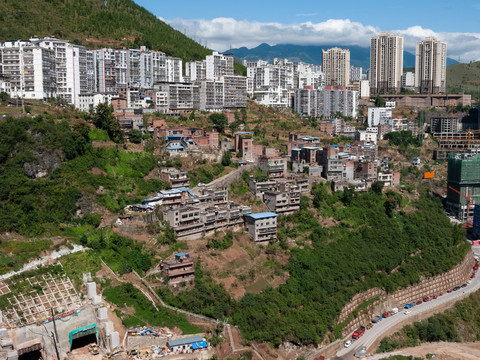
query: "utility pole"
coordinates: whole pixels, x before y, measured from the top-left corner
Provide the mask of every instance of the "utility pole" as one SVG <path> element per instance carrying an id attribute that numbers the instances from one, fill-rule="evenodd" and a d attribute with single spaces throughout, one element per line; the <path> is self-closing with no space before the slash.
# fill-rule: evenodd
<path id="1" fill-rule="evenodd" d="M 54 329 L 55 335 L 52 331 L 51 335 L 54 341 L 55 348 L 57 357 L 58 360 L 60 360 L 60 358 L 57 345 L 58 334 L 57 332 L 55 320 L 55 316 L 54 311 L 52 306 L 51 310 L 53 322 Z"/>

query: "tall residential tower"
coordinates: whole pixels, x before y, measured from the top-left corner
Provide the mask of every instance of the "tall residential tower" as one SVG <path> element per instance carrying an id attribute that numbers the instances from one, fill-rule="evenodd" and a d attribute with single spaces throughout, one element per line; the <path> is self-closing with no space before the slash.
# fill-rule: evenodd
<path id="1" fill-rule="evenodd" d="M 447 47 L 446 42 L 440 41 L 436 39 L 427 37 L 427 38 L 420 42 L 416 42 L 415 75 L 415 91 L 419 93 L 445 93 L 446 87 L 446 69 Z"/>
<path id="2" fill-rule="evenodd" d="M 401 89 L 401 77 L 403 70 L 403 37 L 387 33 L 383 33 L 371 39 L 370 76 L 370 91 L 371 95 L 375 95 L 383 93 L 399 92 Z"/>
<path id="3" fill-rule="evenodd" d="M 350 84 L 350 51 L 347 49 L 342 49 L 337 47 L 326 50 L 322 50 L 323 57 L 322 55 L 323 62 L 322 69 L 325 74 L 326 78 L 326 86 L 340 86 L 344 87 Z"/>

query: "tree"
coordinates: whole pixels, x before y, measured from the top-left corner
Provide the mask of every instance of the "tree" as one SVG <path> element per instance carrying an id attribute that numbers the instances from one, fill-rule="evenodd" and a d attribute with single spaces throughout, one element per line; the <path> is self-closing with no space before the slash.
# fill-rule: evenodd
<path id="1" fill-rule="evenodd" d="M 209 118 L 213 124 L 213 126 L 219 133 L 223 133 L 228 123 L 228 120 L 225 114 L 221 113 L 214 113 L 209 116 Z"/>
<path id="2" fill-rule="evenodd" d="M 231 163 L 231 155 L 230 151 L 225 151 L 223 154 L 221 161 L 221 164 L 224 166 L 229 166 Z"/>
<path id="3" fill-rule="evenodd" d="M 0 102 L 2 103 L 6 103 L 8 101 L 9 97 L 7 93 L 5 92 L 0 92 Z"/>
<path id="4" fill-rule="evenodd" d="M 113 107 L 105 103 L 100 103 L 97 107 L 92 119 L 95 126 L 100 129 L 106 130 L 111 140 L 117 142 L 121 142 L 123 139 L 123 133 L 120 127 L 119 121 L 114 117 L 113 112 Z"/>
<path id="5" fill-rule="evenodd" d="M 195 111 L 193 110 L 189 116 L 189 120 L 192 121 L 196 120 L 195 119 Z"/>
<path id="6" fill-rule="evenodd" d="M 386 103 L 385 99 L 382 96 L 378 95 L 377 96 L 375 99 L 375 106 L 380 107 L 384 107 Z"/>
<path id="7" fill-rule="evenodd" d="M 372 184 L 371 189 L 372 191 L 378 194 L 381 194 L 383 190 L 384 185 L 383 182 L 379 181 L 376 181 Z"/>
<path id="8" fill-rule="evenodd" d="M 142 131 L 137 129 L 131 129 L 129 133 L 129 138 L 130 142 L 137 144 L 141 143 L 142 139 Z"/>

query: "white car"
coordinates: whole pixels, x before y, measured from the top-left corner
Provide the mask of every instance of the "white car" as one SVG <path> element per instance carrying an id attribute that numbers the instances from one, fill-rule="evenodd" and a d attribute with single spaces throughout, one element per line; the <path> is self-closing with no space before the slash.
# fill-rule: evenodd
<path id="1" fill-rule="evenodd" d="M 353 343 L 353 340 L 349 340 L 345 343 L 344 347 L 347 348 Z"/>
<path id="2" fill-rule="evenodd" d="M 407 315 L 411 313 L 411 310 L 405 310 L 404 314 Z"/>

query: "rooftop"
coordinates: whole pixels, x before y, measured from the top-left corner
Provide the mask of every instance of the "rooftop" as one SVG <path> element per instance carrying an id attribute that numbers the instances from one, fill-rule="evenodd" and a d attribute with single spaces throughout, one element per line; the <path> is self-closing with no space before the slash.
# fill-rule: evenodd
<path id="1" fill-rule="evenodd" d="M 192 336 L 194 337 L 190 337 L 182 339 L 169 340 L 167 343 L 167 346 L 171 347 L 176 346 L 186 345 L 190 344 L 204 341 L 204 339 L 200 336 Z"/>
<path id="2" fill-rule="evenodd" d="M 248 216 L 256 220 L 259 219 L 269 218 L 272 217 L 277 217 L 278 215 L 272 212 L 264 212 L 260 213 L 255 213 L 245 215 Z"/>

